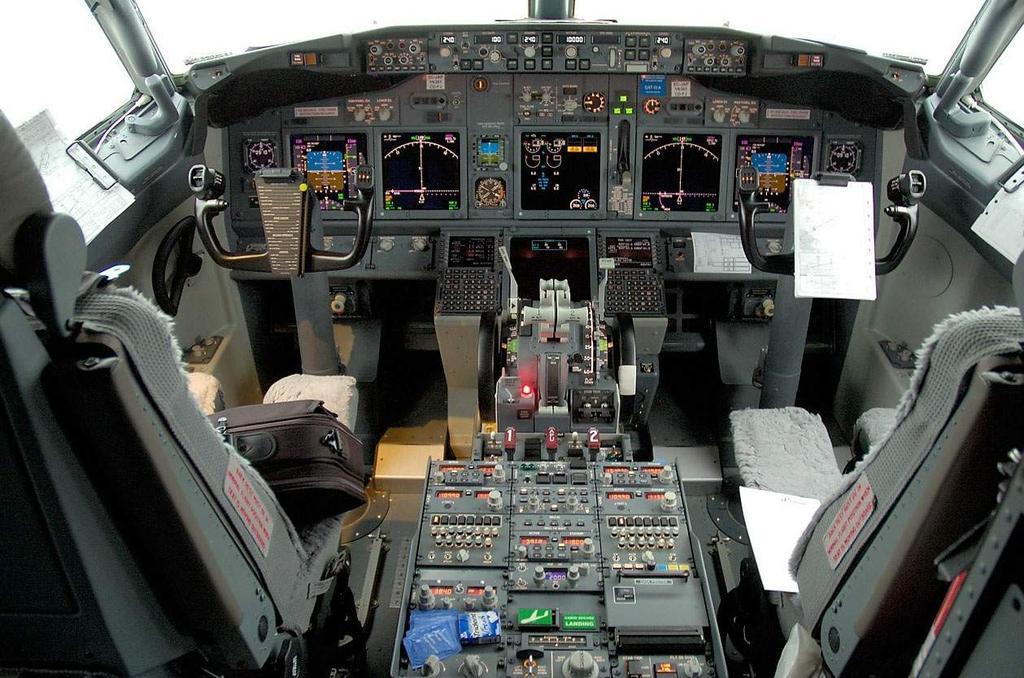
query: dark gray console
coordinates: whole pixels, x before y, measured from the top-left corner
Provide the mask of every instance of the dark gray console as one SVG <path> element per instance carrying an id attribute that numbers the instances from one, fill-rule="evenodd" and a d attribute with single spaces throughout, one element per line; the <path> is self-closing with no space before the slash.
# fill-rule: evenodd
<path id="1" fill-rule="evenodd" d="M 419 535 L 412 551 L 391 670 L 392 676 L 505 676 L 675 678 L 717 675 L 721 660 L 716 623 L 705 602 L 706 583 L 692 549 L 680 485 L 673 465 L 651 463 L 563 461 L 553 462 L 489 461 L 431 462 Z M 495 620 L 492 632 L 482 643 L 466 637 L 456 641 L 453 652 L 423 653 L 422 632 L 445 634 L 449 622 L 464 630 L 472 617 Z M 439 513 L 438 495 L 487 496 L 483 502 L 464 501 L 447 513 Z M 490 534 L 490 548 L 477 548 L 477 530 Z M 412 662 L 403 639 L 422 655 Z M 496 504 L 493 493 L 499 490 L 512 500 Z"/>

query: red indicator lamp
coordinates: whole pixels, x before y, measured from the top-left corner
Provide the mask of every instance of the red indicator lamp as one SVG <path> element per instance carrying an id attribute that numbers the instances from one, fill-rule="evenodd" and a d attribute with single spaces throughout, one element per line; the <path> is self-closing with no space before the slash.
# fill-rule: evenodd
<path id="1" fill-rule="evenodd" d="M 528 384 L 522 384 L 520 391 L 521 392 L 521 396 L 525 398 L 532 397 L 534 393 L 533 387 Z"/>

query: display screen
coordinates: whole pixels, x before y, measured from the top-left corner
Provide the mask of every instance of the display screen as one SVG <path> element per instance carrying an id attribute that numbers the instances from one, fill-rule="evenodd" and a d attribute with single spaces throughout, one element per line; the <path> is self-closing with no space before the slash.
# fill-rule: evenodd
<path id="1" fill-rule="evenodd" d="M 551 540 L 545 536 L 521 536 L 518 542 L 522 545 L 547 545 Z"/>
<path id="2" fill-rule="evenodd" d="M 605 252 L 607 257 L 614 259 L 617 268 L 653 268 L 653 248 L 651 238 L 647 237 L 621 237 L 607 236 L 605 240 Z"/>
<path id="3" fill-rule="evenodd" d="M 456 211 L 461 208 L 460 146 L 458 132 L 437 132 L 413 133 L 384 133 L 381 138 L 382 166 L 382 185 L 385 211 L 408 211 L 431 210 Z"/>
<path id="4" fill-rule="evenodd" d="M 344 199 L 357 197 L 350 176 L 357 165 L 366 164 L 366 137 L 362 134 L 303 134 L 291 136 L 292 166 L 304 173 L 307 182 L 317 196 L 321 210 L 333 211 L 341 210 Z"/>
<path id="5" fill-rule="evenodd" d="M 519 290 L 520 298 L 533 301 L 539 300 L 539 280 L 545 279 L 568 280 L 571 296 L 574 301 L 589 300 L 591 292 L 590 283 L 590 256 L 589 239 L 581 237 L 547 238 L 515 237 L 510 240 L 510 259 Z"/>
<path id="6" fill-rule="evenodd" d="M 658 133 L 645 133 L 643 137 L 643 148 L 641 202 L 641 211 L 688 212 L 714 213 L 718 211 L 720 190 L 722 137 L 718 135 L 693 135 Z"/>
<path id="7" fill-rule="evenodd" d="M 477 145 L 477 163 L 480 168 L 496 168 L 506 161 L 506 143 L 504 137 L 492 136 L 486 136 L 480 138 Z"/>
<path id="8" fill-rule="evenodd" d="M 442 490 L 437 492 L 436 495 L 439 499 L 459 499 L 462 495 L 461 491 Z"/>
<path id="9" fill-rule="evenodd" d="M 495 251 L 495 242 L 493 237 L 485 236 L 452 236 L 449 240 L 449 244 L 447 256 L 447 264 L 449 268 L 464 267 L 474 267 L 489 268 L 493 267 Z"/>
<path id="10" fill-rule="evenodd" d="M 544 577 L 546 581 L 555 582 L 565 581 L 567 578 L 567 568 L 545 568 L 544 573 Z"/>
<path id="11" fill-rule="evenodd" d="M 792 197 L 792 184 L 795 179 L 810 177 L 813 171 L 813 161 L 814 141 L 813 137 L 797 136 L 753 136 L 739 135 L 737 139 L 737 167 L 753 166 L 759 171 L 759 185 L 756 199 L 769 203 L 768 211 L 775 213 L 787 213 Z"/>
<path id="12" fill-rule="evenodd" d="M 526 210 L 582 211 L 589 210 L 598 210 L 601 202 L 601 135 L 597 132 L 531 132 L 522 133 L 520 178 L 521 190 L 521 209 Z"/>

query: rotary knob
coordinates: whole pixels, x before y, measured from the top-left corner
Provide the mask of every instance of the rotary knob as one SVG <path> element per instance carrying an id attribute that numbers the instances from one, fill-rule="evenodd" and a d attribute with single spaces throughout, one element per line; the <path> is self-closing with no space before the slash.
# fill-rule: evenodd
<path id="1" fill-rule="evenodd" d="M 574 510 L 578 507 L 579 503 L 579 498 L 575 495 L 570 495 L 567 499 L 567 506 L 570 510 Z"/>
<path id="2" fill-rule="evenodd" d="M 586 651 L 580 651 L 579 650 L 571 653 L 562 664 L 562 674 L 568 678 L 596 678 L 599 674 L 599 668 L 592 654 Z"/>
<path id="3" fill-rule="evenodd" d="M 384 122 L 389 121 L 392 116 L 392 109 L 384 107 L 380 109 L 378 113 L 378 117 L 380 121 Z"/>
<path id="4" fill-rule="evenodd" d="M 524 545 L 519 545 L 516 550 L 517 558 L 521 559 L 525 559 L 528 554 L 528 548 Z"/>
<path id="5" fill-rule="evenodd" d="M 541 502 L 540 497 L 536 494 L 531 494 L 528 499 L 528 505 L 530 509 L 536 509 L 540 507 Z"/>
<path id="6" fill-rule="evenodd" d="M 569 582 L 573 584 L 580 579 L 580 566 L 576 565 L 571 565 L 567 571 L 566 577 Z"/>
<path id="7" fill-rule="evenodd" d="M 649 550 L 643 552 L 641 557 L 642 561 L 648 569 L 654 569 L 656 562 L 655 556 L 653 552 Z"/>
<path id="8" fill-rule="evenodd" d="M 503 506 L 503 502 L 501 492 L 498 490 L 491 490 L 487 497 L 487 504 L 490 510 L 497 512 L 501 510 Z"/>
<path id="9" fill-rule="evenodd" d="M 538 583 L 543 583 L 546 577 L 545 574 L 545 569 L 542 565 L 537 565 L 534 569 L 533 580 Z"/>
<path id="10" fill-rule="evenodd" d="M 486 667 L 479 655 L 467 655 L 460 670 L 460 675 L 466 678 L 480 678 L 486 671 Z"/>
<path id="11" fill-rule="evenodd" d="M 581 547 L 580 548 L 581 552 L 586 556 L 592 556 L 595 552 L 595 547 L 593 539 L 589 537 L 585 538 Z"/>
<path id="12" fill-rule="evenodd" d="M 378 244 L 378 249 L 383 252 L 389 252 L 393 250 L 395 245 L 394 237 L 381 237 Z"/>
<path id="13" fill-rule="evenodd" d="M 418 590 L 417 604 L 420 609 L 427 610 L 434 608 L 435 598 L 433 592 L 427 584 L 421 584 Z"/>
<path id="14" fill-rule="evenodd" d="M 330 307 L 333 314 L 340 315 L 345 312 L 345 305 L 348 297 L 342 293 L 336 293 L 331 300 Z"/>
<path id="15" fill-rule="evenodd" d="M 667 491 L 664 495 L 660 503 L 661 509 L 665 512 L 672 512 L 678 507 L 678 499 L 676 493 L 672 491 Z"/>
<path id="16" fill-rule="evenodd" d="M 719 108 L 715 108 L 712 113 L 713 120 L 717 123 L 724 123 L 726 119 L 726 110 Z"/>
<path id="17" fill-rule="evenodd" d="M 485 586 L 481 600 L 482 607 L 488 610 L 492 610 L 497 607 L 498 603 L 497 595 L 493 586 Z"/>
<path id="18" fill-rule="evenodd" d="M 436 471 L 432 474 L 431 479 L 433 484 L 443 484 L 445 477 L 443 471 Z"/>
<path id="19" fill-rule="evenodd" d="M 470 555 L 468 549 L 460 549 L 456 555 L 456 559 L 458 562 L 465 563 L 470 559 Z"/>
<path id="20" fill-rule="evenodd" d="M 504 482 L 506 478 L 506 473 L 504 468 L 500 463 L 495 465 L 492 472 L 492 480 L 495 482 Z"/>
<path id="21" fill-rule="evenodd" d="M 533 46 L 528 46 L 524 48 L 524 56 L 527 58 L 534 58 L 536 54 L 536 48 Z"/>
<path id="22" fill-rule="evenodd" d="M 663 484 L 668 485 L 673 483 L 675 479 L 675 474 L 674 470 L 672 466 L 664 466 L 659 475 L 659 481 Z"/>
<path id="23" fill-rule="evenodd" d="M 416 236 L 412 238 L 411 243 L 412 250 L 418 252 L 424 252 L 428 251 L 429 243 L 428 239 L 422 236 Z"/>

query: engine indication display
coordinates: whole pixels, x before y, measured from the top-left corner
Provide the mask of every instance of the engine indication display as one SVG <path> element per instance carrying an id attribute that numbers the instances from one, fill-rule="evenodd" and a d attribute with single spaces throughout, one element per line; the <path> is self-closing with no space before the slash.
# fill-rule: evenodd
<path id="1" fill-rule="evenodd" d="M 641 202 L 641 211 L 690 212 L 714 213 L 718 211 L 720 188 L 722 136 L 718 135 L 696 135 L 657 133 L 645 133 L 643 137 L 643 152 Z"/>
<path id="2" fill-rule="evenodd" d="M 601 136 L 599 132 L 538 132 L 531 131 L 522 133 L 520 178 L 521 190 L 521 207 L 525 210 L 546 210 L 563 211 L 598 210 L 601 199 Z"/>
<path id="3" fill-rule="evenodd" d="M 381 138 L 382 156 L 382 182 L 384 197 L 384 210 L 389 211 L 412 210 L 433 210 L 456 211 L 461 208 L 460 144 L 458 132 L 439 133 L 435 132 L 414 133 L 384 133 Z"/>
<path id="4" fill-rule="evenodd" d="M 304 134 L 291 136 L 292 161 L 293 166 L 303 172 L 319 201 L 320 209 L 330 211 L 341 210 L 344 199 L 356 197 L 354 187 L 350 179 L 350 175 L 358 165 L 366 163 L 366 137 L 362 134 Z"/>
<path id="5" fill-rule="evenodd" d="M 792 184 L 795 179 L 810 177 L 813 172 L 814 138 L 805 136 L 758 136 L 738 135 L 737 140 L 737 167 L 753 166 L 759 171 L 759 183 L 757 199 L 768 203 L 770 212 L 784 214 L 789 210 L 792 194 Z"/>

